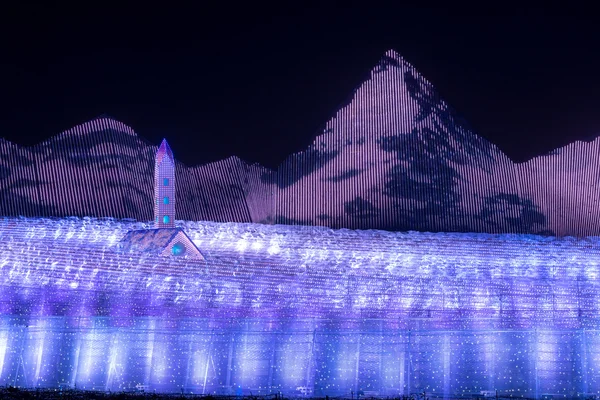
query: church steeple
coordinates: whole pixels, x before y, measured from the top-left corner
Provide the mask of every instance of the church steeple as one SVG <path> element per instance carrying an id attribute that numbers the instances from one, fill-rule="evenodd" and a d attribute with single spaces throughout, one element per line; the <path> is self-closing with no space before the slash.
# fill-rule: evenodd
<path id="1" fill-rule="evenodd" d="M 155 218 L 154 222 L 155 228 L 171 228 L 175 227 L 175 164 L 173 154 L 166 140 L 164 138 L 156 154 L 155 160 L 154 201 Z"/>

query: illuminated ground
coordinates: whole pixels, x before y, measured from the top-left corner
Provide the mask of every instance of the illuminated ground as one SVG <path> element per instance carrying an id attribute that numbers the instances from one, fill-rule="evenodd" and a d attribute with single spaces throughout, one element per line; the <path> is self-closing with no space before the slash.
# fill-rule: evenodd
<path id="1" fill-rule="evenodd" d="M 120 252 L 116 245 L 127 230 L 145 228 L 142 222 L 69 218 L 60 220 L 5 218 L 0 221 L 0 385 L 31 387 L 68 387 L 104 391 L 130 390 L 139 385 L 156 392 L 222 394 L 346 396 L 361 390 L 368 396 L 394 396 L 425 391 L 455 397 L 497 390 L 517 396 L 594 394 L 600 392 L 600 335 L 598 313 L 600 306 L 600 238 L 558 238 L 524 235 L 397 233 L 292 226 L 178 221 L 206 257 L 206 261 Z"/>

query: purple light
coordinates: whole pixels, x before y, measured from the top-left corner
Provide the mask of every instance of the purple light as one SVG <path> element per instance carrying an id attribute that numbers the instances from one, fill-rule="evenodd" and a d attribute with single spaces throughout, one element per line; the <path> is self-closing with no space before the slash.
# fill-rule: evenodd
<path id="1" fill-rule="evenodd" d="M 223 394 L 343 395 L 398 396 L 425 392 L 432 396 L 456 397 L 497 393 L 518 397 L 600 395 L 600 237 L 575 238 L 516 234 L 394 232 L 316 227 L 415 229 L 439 231 L 550 232 L 577 235 L 598 234 L 596 192 L 588 186 L 593 181 L 598 144 L 573 144 L 554 154 L 515 165 L 495 147 L 463 128 L 426 80 L 395 53 L 389 52 L 347 106 L 340 110 L 307 150 L 291 156 L 276 172 L 233 158 L 193 168 L 177 163 L 165 139 L 157 149 L 142 142 L 131 129 L 107 117 L 84 124 L 30 150 L 0 141 L 2 198 L 0 211 L 6 215 L 86 215 L 132 217 L 149 222 L 108 218 L 4 218 L 0 220 L 0 385 L 31 387 L 68 386 L 93 390 L 147 390 Z M 237 222 L 193 222 L 183 219 Z M 566 192 L 557 183 L 570 185 Z"/>
<path id="2" fill-rule="evenodd" d="M 62 384 L 98 390 L 132 389 L 138 385 L 161 391 L 192 391 L 196 393 L 224 393 L 237 391 L 330 394 L 347 394 L 358 389 L 382 396 L 424 391 L 453 395 L 497 390 L 529 396 L 551 393 L 600 392 L 600 376 L 595 372 L 600 364 L 600 334 L 597 315 L 600 238 L 555 238 L 521 235 L 398 233 L 375 231 L 338 231 L 316 227 L 177 221 L 176 226 L 182 229 L 206 255 L 206 260 L 159 257 L 117 250 L 118 239 L 130 231 L 152 227 L 151 223 L 86 218 L 55 219 L 7 218 L 0 220 L 0 383 L 32 387 Z"/>
<path id="3" fill-rule="evenodd" d="M 154 212 L 155 228 L 173 228 L 175 225 L 175 161 L 172 151 L 164 138 L 155 156 L 154 183 Z"/>
<path id="4" fill-rule="evenodd" d="M 161 144 L 157 159 L 165 164 L 152 179 L 158 148 L 149 144 L 127 126 L 110 118 L 102 117 L 77 126 L 33 147 L 21 147 L 0 139 L 0 216 L 90 216 L 153 220 L 160 213 L 159 226 L 167 214 L 171 225 L 174 220 L 200 220 L 328 226 L 332 228 L 511 233 L 577 236 L 600 235 L 600 192 L 594 183 L 597 176 L 600 141 L 577 142 L 522 163 L 514 163 L 494 145 L 466 128 L 447 103 L 442 100 L 433 87 L 413 66 L 394 51 L 388 51 L 368 77 L 354 92 L 351 101 L 326 122 L 324 131 L 304 150 L 294 154 L 274 170 L 232 157 L 204 165 L 186 166 L 176 161 L 166 143 Z M 155 189 L 175 191 L 158 199 L 161 203 L 155 206 Z M 164 198 L 177 194 L 177 203 L 164 204 Z M 163 179 L 160 187 L 154 185 L 159 177 Z M 165 177 L 173 184 L 163 186 Z"/>

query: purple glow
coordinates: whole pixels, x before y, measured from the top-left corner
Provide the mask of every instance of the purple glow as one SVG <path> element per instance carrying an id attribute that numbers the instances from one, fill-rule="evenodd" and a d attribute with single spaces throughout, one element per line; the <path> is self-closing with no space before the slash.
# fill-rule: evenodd
<path id="1" fill-rule="evenodd" d="M 175 206 L 176 202 L 175 195 L 175 161 L 172 151 L 164 138 L 155 156 L 154 183 L 154 212 L 155 228 L 173 228 L 175 225 Z"/>
<path id="2" fill-rule="evenodd" d="M 127 232 L 153 226 L 149 223 L 87 218 L 54 219 L 7 218 L 0 220 L 0 383 L 34 387 L 63 384 L 100 390 L 128 389 L 140 385 L 162 391 L 192 391 L 196 393 L 243 393 L 344 394 L 361 389 L 381 396 L 423 391 L 456 395 L 497 389 L 526 396 L 548 393 L 600 392 L 600 334 L 597 315 L 600 238 L 556 238 L 521 235 L 394 233 L 379 231 L 338 231 L 316 227 L 177 221 L 176 226 L 182 228 L 207 257 L 205 261 L 118 251 L 117 242 Z"/>
<path id="3" fill-rule="evenodd" d="M 224 394 L 342 395 L 399 396 L 425 392 L 432 396 L 457 397 L 495 393 L 520 397 L 600 395 L 600 237 L 557 237 L 520 234 L 436 233 L 337 230 L 305 225 L 316 224 L 334 227 L 513 232 L 598 233 L 596 192 L 570 175 L 596 171 L 592 167 L 554 168 L 597 152 L 599 141 L 582 150 L 579 143 L 567 147 L 560 153 L 516 165 L 492 145 L 462 127 L 428 82 L 394 52 L 387 54 L 348 105 L 339 111 L 307 151 L 293 155 L 275 172 L 234 159 L 191 168 L 178 164 L 165 140 L 156 152 L 122 124 L 105 118 L 85 123 L 30 151 L 0 141 L 0 172 L 6 188 L 0 210 L 9 215 L 94 215 L 138 218 L 147 222 L 106 218 L 4 218 L 0 220 L 0 384 L 28 387 L 73 387 L 95 390 L 143 390 Z M 591 217 L 576 221 L 564 212 L 565 205 L 580 216 L 585 208 Z M 269 224 L 184 221 L 181 215 L 197 220 L 264 222 Z M 560 191 L 555 182 L 571 182 L 578 190 Z"/>
<path id="4" fill-rule="evenodd" d="M 324 131 L 303 151 L 290 155 L 279 167 L 273 170 L 232 157 L 203 165 L 186 166 L 174 160 L 165 141 L 157 159 L 164 164 L 163 175 L 177 185 L 166 186 L 176 191 L 177 205 L 154 204 L 157 175 L 153 175 L 158 148 L 149 144 L 126 125 L 106 117 L 84 123 L 34 147 L 21 147 L 0 139 L 0 216 L 85 216 L 127 218 L 145 221 L 176 212 L 174 220 L 209 220 L 213 221 L 325 226 L 333 228 L 378 229 L 405 231 L 522 233 L 580 237 L 600 234 L 600 191 L 596 184 L 600 139 L 585 143 L 577 142 L 522 163 L 514 163 L 494 145 L 468 129 L 436 92 L 432 85 L 413 66 L 394 51 L 388 51 L 354 93 L 351 100 L 326 123 Z"/>

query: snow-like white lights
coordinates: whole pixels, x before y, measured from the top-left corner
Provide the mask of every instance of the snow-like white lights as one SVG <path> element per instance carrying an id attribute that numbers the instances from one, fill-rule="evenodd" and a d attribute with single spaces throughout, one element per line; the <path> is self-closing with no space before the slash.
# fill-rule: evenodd
<path id="1" fill-rule="evenodd" d="M 62 220 L 15 218 L 0 221 L 0 385 L 57 386 L 57 382 L 88 389 L 125 390 L 143 387 L 149 390 L 203 393 L 285 394 L 348 395 L 353 391 L 392 397 L 425 391 L 449 397 L 497 390 L 515 396 L 535 397 L 549 394 L 600 393 L 600 380 L 595 372 L 600 364 L 600 290 L 600 238 L 562 239 L 522 235 L 388 233 L 288 226 L 176 221 L 206 255 L 206 261 L 121 252 L 115 245 L 128 230 L 143 228 L 148 224 L 126 221 L 69 218 Z"/>

